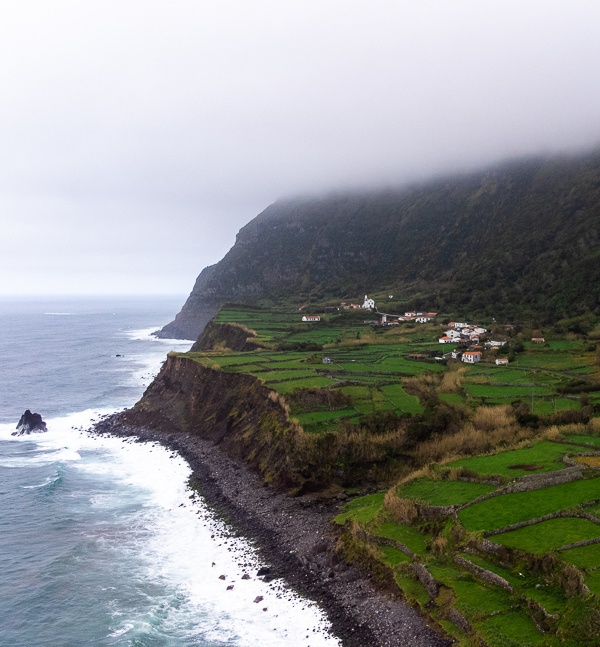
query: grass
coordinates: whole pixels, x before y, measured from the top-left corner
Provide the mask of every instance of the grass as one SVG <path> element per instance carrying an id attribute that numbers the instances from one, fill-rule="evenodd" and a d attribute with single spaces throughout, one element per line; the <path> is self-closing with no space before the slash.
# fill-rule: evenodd
<path id="1" fill-rule="evenodd" d="M 494 486 L 481 483 L 477 483 L 461 481 L 417 479 L 407 483 L 399 488 L 398 493 L 400 497 L 417 499 L 431 505 L 443 506 L 456 505 L 462 504 L 495 490 Z"/>
<path id="2" fill-rule="evenodd" d="M 397 566 L 398 564 L 407 562 L 411 561 L 411 558 L 403 552 L 395 548 L 386 546 L 381 546 L 377 548 L 382 554 L 383 556 L 381 560 L 384 564 L 391 566 Z"/>
<path id="3" fill-rule="evenodd" d="M 535 554 L 541 555 L 567 544 L 594 538 L 600 536 L 600 525 L 586 519 L 572 518 L 556 518 L 499 535 L 493 536 L 492 541 Z"/>
<path id="4" fill-rule="evenodd" d="M 559 510 L 567 509 L 582 503 L 600 498 L 600 478 L 578 480 L 537 490 L 516 493 L 504 494 L 467 507 L 458 513 L 461 521 L 467 529 L 474 531 L 482 531 L 499 529 L 512 524 L 541 517 Z"/>
<path id="5" fill-rule="evenodd" d="M 448 464 L 449 467 L 464 467 L 483 476 L 498 475 L 513 477 L 523 476 L 528 474 L 554 471 L 562 469 L 566 466 L 562 461 L 562 457 L 566 454 L 570 454 L 576 451 L 574 447 L 566 444 L 546 442 L 539 442 L 531 447 L 508 451 L 500 452 L 491 456 L 482 456 L 458 460 Z"/>
<path id="6" fill-rule="evenodd" d="M 334 420 L 338 420 L 356 415 L 356 409 L 342 409 L 344 410 L 326 411 L 297 414 L 293 416 L 297 418 L 301 425 L 313 425 Z"/>
<path id="7" fill-rule="evenodd" d="M 600 596 L 600 571 L 596 571 L 585 576 L 585 581 L 587 585 L 590 589 L 596 596 Z"/>
<path id="8" fill-rule="evenodd" d="M 510 610 L 512 602 L 508 593 L 502 589 L 485 585 L 480 582 L 471 574 L 464 571 L 453 565 L 428 564 L 428 569 L 435 579 L 452 589 L 456 595 L 457 599 L 456 608 L 465 615 L 470 622 L 474 622 L 495 614 Z"/>
<path id="9" fill-rule="evenodd" d="M 289 393 L 295 389 L 300 388 L 317 388 L 331 386 L 336 383 L 333 379 L 326 377 L 310 377 L 308 378 L 304 378 L 292 380 L 287 380 L 283 382 L 275 382 L 269 383 L 269 386 L 284 395 Z"/>
<path id="10" fill-rule="evenodd" d="M 384 493 L 375 493 L 356 498 L 344 505 L 344 511 L 337 515 L 334 519 L 335 524 L 343 525 L 348 520 L 354 520 L 363 523 L 367 523 L 376 517 L 380 513 L 383 508 L 384 497 Z"/>
<path id="11" fill-rule="evenodd" d="M 491 647 L 533 647 L 539 645 L 542 637 L 540 633 L 531 619 L 524 610 L 512 610 L 507 612 L 492 616 L 483 621 L 478 624 L 477 629 L 482 635 L 487 644 Z"/>
<path id="12" fill-rule="evenodd" d="M 586 546 L 569 549 L 560 553 L 561 558 L 570 563 L 576 566 L 584 568 L 600 568 L 600 544 L 593 544 Z"/>
<path id="13" fill-rule="evenodd" d="M 439 398 L 443 401 L 451 405 L 461 405 L 465 403 L 465 398 L 461 394 L 455 393 L 439 393 Z"/>
<path id="14" fill-rule="evenodd" d="M 590 446 L 594 448 L 596 447 L 600 448 L 600 436 L 578 435 L 568 435 L 565 439 L 569 442 L 579 443 Z M 582 447 L 581 451 L 584 451 Z"/>
<path id="15" fill-rule="evenodd" d="M 394 577 L 398 586 L 404 593 L 409 600 L 413 600 L 419 604 L 423 610 L 428 603 L 430 598 L 428 594 L 419 581 L 414 579 L 411 574 L 403 571 L 396 571 Z"/>
<path id="16" fill-rule="evenodd" d="M 425 409 L 420 402 L 418 397 L 408 394 L 400 384 L 395 384 L 391 385 L 384 385 L 379 390 L 383 395 L 392 405 L 396 410 L 411 414 L 416 414 L 423 413 Z"/>
<path id="17" fill-rule="evenodd" d="M 550 395 L 554 392 L 550 387 L 536 385 L 535 388 L 527 384 L 506 386 L 494 384 L 465 384 L 464 388 L 471 397 L 486 398 L 508 398 L 512 399 L 525 398 L 531 398 L 532 391 L 535 396 Z"/>
<path id="18" fill-rule="evenodd" d="M 425 555 L 429 540 L 428 536 L 413 527 L 389 522 L 385 522 L 373 530 L 373 534 L 379 537 L 383 537 L 397 541 L 407 546 L 410 550 L 419 555 Z"/>

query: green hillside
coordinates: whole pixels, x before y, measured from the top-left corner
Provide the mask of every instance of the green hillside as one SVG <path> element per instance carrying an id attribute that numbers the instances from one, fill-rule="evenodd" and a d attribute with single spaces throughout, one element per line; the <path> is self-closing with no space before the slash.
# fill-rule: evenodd
<path id="1" fill-rule="evenodd" d="M 179 316 L 163 333 L 195 338 L 212 313 L 224 302 L 258 303 L 292 298 L 309 304 L 329 297 L 339 299 L 365 293 L 392 294 L 398 307 L 427 307 L 466 316 L 492 314 L 509 320 L 552 321 L 600 310 L 600 153 L 574 158 L 520 160 L 473 174 L 440 179 L 399 189 L 277 201 L 239 231 L 235 245 L 219 263 L 203 270 Z"/>

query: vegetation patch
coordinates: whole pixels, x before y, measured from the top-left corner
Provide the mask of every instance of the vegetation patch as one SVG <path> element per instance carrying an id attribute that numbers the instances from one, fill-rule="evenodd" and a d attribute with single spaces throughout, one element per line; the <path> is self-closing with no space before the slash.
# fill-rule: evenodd
<path id="1" fill-rule="evenodd" d="M 482 475 L 501 475 L 514 477 L 527 474 L 532 471 L 531 466 L 535 467 L 537 472 L 548 472 L 563 469 L 566 465 L 561 461 L 564 455 L 573 453 L 573 446 L 565 444 L 546 442 L 539 442 L 530 447 L 514 450 L 499 452 L 491 456 L 477 457 L 459 460 L 449 463 L 449 467 L 463 467 Z"/>
<path id="2" fill-rule="evenodd" d="M 600 478 L 592 478 L 573 481 L 532 491 L 503 494 L 469 506 L 459 512 L 459 518 L 467 529 L 474 531 L 496 530 L 513 524 L 538 518 L 557 511 L 571 508 L 587 501 L 591 501 L 600 498 Z"/>
<path id="3" fill-rule="evenodd" d="M 543 554 L 567 544 L 595 538 L 600 536 L 600 524 L 596 524 L 586 519 L 576 518 L 556 518 L 509 532 L 494 536 L 493 541 L 507 546 L 539 555 Z"/>
<path id="4" fill-rule="evenodd" d="M 412 498 L 431 505 L 442 506 L 459 505 L 475 499 L 496 489 L 493 485 L 475 482 L 442 480 L 431 480 L 422 478 L 410 481 L 399 488 L 398 495 L 402 497 Z"/>
<path id="5" fill-rule="evenodd" d="M 342 525 L 348 520 L 354 520 L 362 523 L 366 523 L 372 520 L 380 513 L 383 508 L 384 497 L 384 493 L 376 493 L 356 498 L 345 504 L 342 512 L 335 517 L 335 523 Z"/>
<path id="6" fill-rule="evenodd" d="M 419 555 L 425 555 L 428 544 L 430 540 L 428 536 L 414 527 L 395 523 L 385 522 L 373 529 L 373 534 L 376 536 L 391 539 L 399 542 L 407 546 L 410 550 Z"/>
<path id="7" fill-rule="evenodd" d="M 600 568 L 600 543 L 573 548 L 563 551 L 560 554 L 562 559 L 576 566 L 588 569 L 596 569 Z"/>

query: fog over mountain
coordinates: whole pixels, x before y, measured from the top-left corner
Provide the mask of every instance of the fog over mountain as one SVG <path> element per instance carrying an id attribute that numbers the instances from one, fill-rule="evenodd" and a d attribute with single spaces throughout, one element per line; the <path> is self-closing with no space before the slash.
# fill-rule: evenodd
<path id="1" fill-rule="evenodd" d="M 4 93 L 0 108 L 0 217 L 0 293 L 189 292 L 200 269 L 219 260 L 233 244 L 237 230 L 279 197 L 341 189 L 401 184 L 439 174 L 463 171 L 517 156 L 590 149 L 600 144 L 600 86 L 598 82 L 600 5 L 593 1 L 417 2 L 301 2 L 125 1 L 6 1 L 0 8 L 0 79 Z"/>

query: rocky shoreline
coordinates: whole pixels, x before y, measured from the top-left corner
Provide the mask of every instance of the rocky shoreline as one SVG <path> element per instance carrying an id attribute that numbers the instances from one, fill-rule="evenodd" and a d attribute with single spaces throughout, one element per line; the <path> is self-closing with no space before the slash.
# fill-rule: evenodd
<path id="1" fill-rule="evenodd" d="M 330 521 L 340 503 L 305 497 L 291 497 L 263 486 L 258 476 L 244 465 L 229 458 L 212 442 L 184 432 L 164 432 L 125 424 L 120 413 L 96 423 L 91 432 L 136 438 L 141 441 L 157 442 L 181 454 L 193 469 L 193 485 L 211 507 L 240 533 L 254 541 L 262 557 L 270 566 L 273 577 L 281 578 L 305 597 L 318 603 L 331 621 L 333 633 L 348 647 L 409 647 L 442 647 L 452 643 L 431 629 L 429 622 L 398 598 L 374 586 L 367 573 L 339 558 L 335 550 L 336 532 Z"/>

